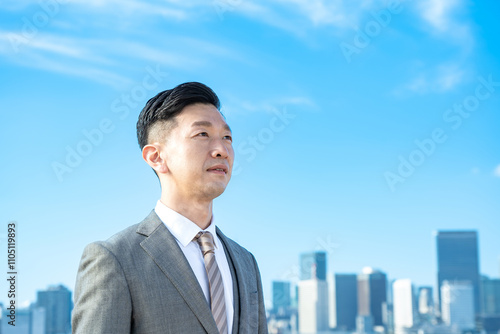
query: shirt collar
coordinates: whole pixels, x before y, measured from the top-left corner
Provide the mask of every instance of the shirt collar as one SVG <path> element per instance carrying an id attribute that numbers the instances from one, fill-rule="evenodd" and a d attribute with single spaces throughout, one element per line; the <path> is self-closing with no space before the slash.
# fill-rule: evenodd
<path id="1" fill-rule="evenodd" d="M 186 247 L 200 231 L 205 232 L 210 232 L 213 236 L 215 248 L 217 248 L 217 241 L 215 224 L 213 215 L 209 226 L 204 231 L 197 225 L 195 223 L 184 216 L 168 207 L 159 200 L 158 200 L 155 211 L 164 224 L 176 239 L 180 242 L 182 246 Z"/>

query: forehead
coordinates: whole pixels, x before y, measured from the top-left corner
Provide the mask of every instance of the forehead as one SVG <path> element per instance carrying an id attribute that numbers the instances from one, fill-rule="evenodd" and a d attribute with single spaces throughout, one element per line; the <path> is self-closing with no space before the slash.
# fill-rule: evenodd
<path id="1" fill-rule="evenodd" d="M 197 104 L 187 105 L 182 111 L 176 118 L 179 126 L 184 128 L 186 127 L 188 128 L 200 126 L 209 126 L 225 128 L 230 131 L 229 127 L 226 122 L 222 115 L 216 107 L 210 104 L 195 103 Z"/>

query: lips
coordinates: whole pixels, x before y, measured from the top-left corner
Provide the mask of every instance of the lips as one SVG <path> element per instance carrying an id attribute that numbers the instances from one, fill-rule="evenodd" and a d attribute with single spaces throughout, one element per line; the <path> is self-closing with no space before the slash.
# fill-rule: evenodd
<path id="1" fill-rule="evenodd" d="M 228 167 L 226 165 L 218 164 L 220 165 L 216 165 L 211 167 L 206 171 L 212 172 L 224 174 L 227 174 L 228 170 Z"/>

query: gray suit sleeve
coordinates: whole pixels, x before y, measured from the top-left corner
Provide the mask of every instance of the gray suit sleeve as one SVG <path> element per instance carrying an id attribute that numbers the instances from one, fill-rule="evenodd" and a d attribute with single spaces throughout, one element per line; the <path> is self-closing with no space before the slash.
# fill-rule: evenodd
<path id="1" fill-rule="evenodd" d="M 264 302 L 262 284 L 261 278 L 258 266 L 254 256 L 252 254 L 252 259 L 253 259 L 256 272 L 257 285 L 258 293 L 259 316 L 258 331 L 259 334 L 268 334 L 268 329 Z"/>
<path id="2" fill-rule="evenodd" d="M 131 331 L 132 308 L 129 288 L 123 270 L 115 255 L 100 242 L 89 244 L 84 250 L 78 271 L 75 290 L 75 304 L 72 316 L 72 334 L 100 333 L 115 334 L 125 334 Z"/>

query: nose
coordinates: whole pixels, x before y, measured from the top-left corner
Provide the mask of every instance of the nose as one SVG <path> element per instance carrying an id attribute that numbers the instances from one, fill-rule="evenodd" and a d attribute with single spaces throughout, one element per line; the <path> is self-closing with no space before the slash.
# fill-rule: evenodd
<path id="1" fill-rule="evenodd" d="M 230 157 L 233 151 L 232 146 L 232 144 L 228 143 L 221 139 L 217 139 L 213 141 L 213 145 L 212 149 L 211 154 L 213 158 L 221 158 L 226 159 Z"/>

